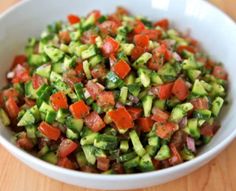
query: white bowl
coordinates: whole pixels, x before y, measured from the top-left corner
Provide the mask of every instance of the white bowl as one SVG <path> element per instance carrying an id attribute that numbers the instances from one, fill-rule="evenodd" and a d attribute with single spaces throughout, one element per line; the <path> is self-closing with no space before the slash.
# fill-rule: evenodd
<path id="1" fill-rule="evenodd" d="M 161 184 L 185 175 L 195 170 L 209 161 L 225 148 L 234 138 L 236 134 L 236 119 L 234 115 L 236 112 L 236 102 L 231 98 L 236 97 L 236 77 L 235 73 L 236 43 L 236 27 L 234 22 L 223 13 L 211 5 L 204 1 L 196 0 L 129 0 L 88 0 L 84 1 L 72 0 L 37 0 L 25 1 L 12 8 L 0 17 L 0 60 L 1 64 L 0 79 L 2 85 L 4 82 L 4 76 L 11 62 L 14 55 L 23 51 L 24 45 L 29 37 L 34 36 L 38 36 L 47 24 L 53 23 L 54 21 L 66 18 L 67 14 L 72 13 L 83 15 L 87 14 L 91 10 L 98 9 L 104 12 L 110 12 L 114 11 L 116 6 L 121 5 L 129 9 L 133 14 L 146 16 L 154 20 L 166 17 L 170 19 L 178 29 L 185 31 L 190 28 L 192 36 L 199 40 L 206 51 L 215 59 L 223 62 L 229 73 L 231 83 L 229 96 L 230 106 L 225 110 L 221 128 L 211 142 L 203 148 L 197 158 L 191 161 L 166 169 L 158 171 L 139 174 L 125 175 L 106 175 L 92 174 L 64 169 L 50 164 L 34 157 L 19 149 L 10 142 L 11 134 L 4 126 L 0 125 L 0 142 L 6 149 L 29 166 L 43 174 L 66 183 L 86 187 L 101 189 L 111 189 L 115 190 L 126 189 L 133 189 Z"/>

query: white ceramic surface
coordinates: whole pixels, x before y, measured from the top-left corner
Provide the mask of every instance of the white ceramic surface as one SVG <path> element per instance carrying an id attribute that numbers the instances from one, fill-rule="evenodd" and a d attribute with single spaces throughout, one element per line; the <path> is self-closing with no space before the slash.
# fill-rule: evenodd
<path id="1" fill-rule="evenodd" d="M 236 96 L 236 77 L 235 73 L 236 43 L 236 27 L 234 22 L 216 8 L 206 2 L 199 0 L 115 0 L 59 0 L 33 0 L 29 1 L 25 0 L 5 13 L 0 17 L 0 61 L 1 65 L 0 76 L 0 82 L 2 86 L 4 82 L 4 75 L 8 68 L 14 55 L 23 51 L 24 45 L 29 37 L 39 35 L 46 25 L 61 19 L 65 19 L 67 14 L 72 13 L 80 14 L 84 15 L 93 9 L 99 9 L 105 12 L 113 12 L 118 4 L 128 8 L 134 14 L 146 16 L 154 20 L 164 17 L 169 18 L 177 28 L 185 31 L 190 28 L 192 36 L 200 40 L 205 50 L 215 59 L 224 63 L 229 73 L 231 82 L 229 99 L 230 101 L 229 107 L 223 112 L 225 115 L 222 123 L 222 127 L 218 132 L 210 144 L 203 148 L 199 156 L 193 160 L 171 168 L 154 172 L 130 175 L 105 175 L 91 174 L 68 170 L 51 165 L 36 158 L 17 148 L 9 141 L 11 136 L 9 131 L 1 125 L 0 128 L 0 142 L 7 150 L 32 168 L 50 177 L 70 184 L 99 189 L 111 189 L 115 190 L 140 188 L 160 184 L 178 178 L 191 172 L 205 164 L 214 157 L 228 145 L 234 138 L 236 134 L 236 130 L 235 126 L 236 120 L 234 116 L 236 112 L 236 102 L 231 98 Z"/>

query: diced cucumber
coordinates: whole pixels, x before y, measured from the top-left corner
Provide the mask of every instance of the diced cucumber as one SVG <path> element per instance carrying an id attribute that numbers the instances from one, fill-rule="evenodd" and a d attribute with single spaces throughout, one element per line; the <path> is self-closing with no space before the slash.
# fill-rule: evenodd
<path id="1" fill-rule="evenodd" d="M 205 90 L 209 92 L 212 91 L 212 85 L 208 83 L 203 80 L 200 81 L 200 82 L 202 86 L 203 86 Z"/>
<path id="2" fill-rule="evenodd" d="M 47 61 L 46 57 L 42 54 L 32 54 L 28 57 L 28 61 L 29 65 L 34 66 L 39 66 L 46 62 L 47 62 Z"/>
<path id="3" fill-rule="evenodd" d="M 162 110 L 165 110 L 166 100 L 161 100 L 157 99 L 156 101 L 155 99 L 154 105 L 153 103 L 154 107 L 156 107 Z"/>
<path id="4" fill-rule="evenodd" d="M 145 149 L 147 154 L 153 157 L 155 156 L 158 149 L 158 147 L 157 146 L 147 145 L 146 145 Z"/>
<path id="5" fill-rule="evenodd" d="M 135 77 L 134 73 L 131 72 L 125 79 L 126 80 L 124 80 L 126 85 L 133 85 L 131 84 L 135 83 Z"/>
<path id="6" fill-rule="evenodd" d="M 201 75 L 201 71 L 196 69 L 189 69 L 188 71 L 187 69 L 187 74 L 190 80 L 193 82 Z"/>
<path id="7" fill-rule="evenodd" d="M 26 111 L 22 118 L 20 120 L 17 124 L 17 126 L 22 126 L 33 125 L 35 123 L 35 119 L 32 113 L 28 110 L 29 111 Z"/>
<path id="8" fill-rule="evenodd" d="M 120 93 L 119 100 L 122 104 L 125 104 L 128 96 L 128 87 L 123 86 L 121 89 Z"/>
<path id="9" fill-rule="evenodd" d="M 206 120 L 211 118 L 211 113 L 213 113 L 209 110 L 205 109 L 202 109 L 194 111 L 193 116 L 198 119 L 202 119 Z"/>
<path id="10" fill-rule="evenodd" d="M 148 60 L 152 58 L 152 54 L 147 52 L 143 53 L 133 64 L 133 65 L 136 69 L 137 68 L 144 66 L 144 63 L 145 65 L 148 61 Z"/>
<path id="11" fill-rule="evenodd" d="M 151 72 L 151 82 L 156 85 L 160 85 L 164 83 L 163 82 L 161 78 L 160 77 L 157 72 Z"/>
<path id="12" fill-rule="evenodd" d="M 99 36 L 97 36 L 95 40 L 96 44 L 97 47 L 100 48 L 102 47 L 103 41 L 102 43 L 102 38 Z"/>
<path id="13" fill-rule="evenodd" d="M 175 68 L 170 64 L 165 64 L 158 72 L 158 73 L 161 77 L 164 82 L 168 82 L 172 81 L 176 79 L 177 75 Z"/>
<path id="14" fill-rule="evenodd" d="M 140 170 L 144 172 L 151 171 L 155 169 L 153 164 L 152 161 L 151 157 L 147 154 L 146 154 L 142 157 L 141 158 L 139 164 L 139 166 Z"/>
<path id="15" fill-rule="evenodd" d="M 63 71 L 66 71 L 71 68 L 75 67 L 77 58 L 75 56 L 71 57 L 65 56 L 64 59 L 62 66 L 63 66 Z"/>
<path id="16" fill-rule="evenodd" d="M 136 157 L 138 155 L 134 152 L 129 152 L 131 153 L 127 153 L 123 155 L 119 156 L 119 162 L 123 162 L 128 161 Z"/>
<path id="17" fill-rule="evenodd" d="M 152 106 L 153 100 L 154 97 L 150 95 L 146 95 L 142 100 L 143 109 L 144 111 L 144 115 L 145 117 L 149 117 L 151 113 Z"/>
<path id="18" fill-rule="evenodd" d="M 57 158 L 56 154 L 54 152 L 50 152 L 46 154 L 42 157 L 43 160 L 52 164 L 57 164 L 58 159 Z"/>
<path id="19" fill-rule="evenodd" d="M 49 64 L 46 64 L 42 65 L 36 69 L 35 73 L 43 77 L 48 78 L 50 77 L 51 67 L 51 65 Z"/>
<path id="20" fill-rule="evenodd" d="M 207 95 L 207 91 L 205 89 L 202 85 L 200 81 L 198 79 L 196 80 L 195 80 L 192 90 L 192 92 L 194 95 L 203 96 Z"/>
<path id="21" fill-rule="evenodd" d="M 47 104 L 46 102 L 42 102 L 42 103 L 39 109 L 40 112 L 46 115 L 48 112 L 54 111 L 54 110 L 51 105 Z"/>
<path id="22" fill-rule="evenodd" d="M 226 94 L 224 87 L 222 85 L 215 83 L 213 83 L 212 86 L 212 91 L 210 93 L 211 96 L 214 97 L 221 96 L 219 97 L 224 97 Z"/>
<path id="23" fill-rule="evenodd" d="M 96 158 L 94 152 L 95 154 L 95 147 L 91 145 L 86 145 L 82 146 L 83 151 L 88 162 L 89 163 L 93 165 L 96 163 Z"/>
<path id="24" fill-rule="evenodd" d="M 91 133 L 81 138 L 80 143 L 82 145 L 87 145 L 95 143 L 94 142 L 94 141 L 98 135 L 99 134 L 95 132 L 91 132 Z"/>
<path id="25" fill-rule="evenodd" d="M 98 157 L 106 157 L 106 152 L 105 154 L 104 150 L 97 148 L 95 148 L 95 156 Z"/>
<path id="26" fill-rule="evenodd" d="M 47 145 L 43 146 L 37 154 L 37 156 L 41 158 L 42 156 L 46 155 L 49 151 L 49 149 Z"/>
<path id="27" fill-rule="evenodd" d="M 139 68 L 138 71 L 139 77 L 141 81 L 142 84 L 145 88 L 149 86 L 151 81 L 149 75 L 147 71 L 141 68 Z"/>
<path id="28" fill-rule="evenodd" d="M 83 167 L 87 165 L 88 163 L 88 162 L 83 151 L 81 151 L 77 153 L 76 156 L 76 160 L 78 163 L 80 167 Z"/>
<path id="29" fill-rule="evenodd" d="M 82 119 L 68 118 L 66 120 L 66 126 L 74 131 L 78 133 L 81 132 L 81 131 L 83 127 L 83 121 Z"/>
<path id="30" fill-rule="evenodd" d="M 187 125 L 188 126 L 184 129 L 186 133 L 187 133 L 191 136 L 196 139 L 200 138 L 200 131 L 198 127 L 198 119 L 189 119 Z"/>
<path id="31" fill-rule="evenodd" d="M 50 80 L 51 82 L 62 81 L 63 79 L 61 75 L 53 71 L 52 71 L 50 75 Z M 62 66 L 61 65 L 61 67 L 62 67 Z"/>
<path id="32" fill-rule="evenodd" d="M 38 106 L 39 105 L 44 101 L 48 101 L 49 98 L 51 94 L 52 88 L 49 86 L 45 84 L 43 85 L 38 89 L 36 93 L 38 97 L 37 102 Z"/>
<path id="33" fill-rule="evenodd" d="M 139 84 L 135 83 L 128 85 L 128 90 L 133 96 L 137 97 L 139 95 L 141 88 Z"/>
<path id="34" fill-rule="evenodd" d="M 183 66 L 183 68 L 184 70 L 197 69 L 201 68 L 203 65 L 202 63 L 198 62 L 196 62 L 196 61 L 193 55 L 191 56 L 186 60 L 184 60 L 182 64 Z"/>
<path id="35" fill-rule="evenodd" d="M 81 100 L 85 99 L 84 95 L 83 84 L 81 83 L 77 83 L 73 85 L 75 86 L 74 87 L 78 100 Z"/>
<path id="36" fill-rule="evenodd" d="M 98 64 L 102 62 L 103 62 L 103 57 L 100 55 L 96 55 L 92 57 L 89 59 L 89 64 L 91 67 L 92 68 L 96 66 Z"/>
<path id="37" fill-rule="evenodd" d="M 95 18 L 94 14 L 92 14 L 87 18 L 86 19 L 83 23 L 82 21 L 82 27 L 85 31 L 86 30 L 91 26 L 94 25 L 95 21 L 96 21 Z"/>
<path id="38" fill-rule="evenodd" d="M 121 140 L 120 144 L 120 148 L 121 152 L 125 153 L 126 152 L 127 152 L 129 148 L 129 144 L 127 140 Z"/>
<path id="39" fill-rule="evenodd" d="M 66 137 L 72 140 L 77 139 L 79 138 L 77 137 L 79 137 L 77 133 L 68 128 L 66 130 Z"/>
<path id="40" fill-rule="evenodd" d="M 53 123 L 56 118 L 57 113 L 55 111 L 51 111 L 51 110 L 47 112 L 46 111 L 45 121 L 49 123 Z"/>
<path id="41" fill-rule="evenodd" d="M 64 52 L 59 49 L 49 45 L 44 47 L 44 51 L 53 62 L 57 62 L 63 58 L 64 54 Z"/>
<path id="42" fill-rule="evenodd" d="M 86 59 L 83 63 L 83 69 L 85 73 L 87 79 L 91 79 L 92 78 L 90 70 L 90 65 L 88 61 Z"/>
<path id="43" fill-rule="evenodd" d="M 6 112 L 1 108 L 0 109 L 0 119 L 3 125 L 6 126 L 10 125 L 10 123 L 11 123 L 9 118 Z"/>
<path id="44" fill-rule="evenodd" d="M 219 114 L 222 107 L 224 103 L 224 99 L 220 97 L 216 97 L 214 101 L 212 103 L 212 108 L 211 109 L 214 116 L 217 117 Z"/>
<path id="45" fill-rule="evenodd" d="M 114 72 L 110 71 L 110 73 L 109 71 L 106 77 L 107 79 L 107 85 L 106 85 L 108 89 L 114 89 L 118 87 L 122 87 L 124 83 L 123 80 L 120 79 Z"/>
<path id="46" fill-rule="evenodd" d="M 134 44 L 128 43 L 121 43 L 120 45 L 122 50 L 125 54 L 129 56 L 130 54 L 131 56 L 131 53 L 134 47 L 135 47 Z"/>
<path id="47" fill-rule="evenodd" d="M 195 158 L 194 154 L 189 150 L 186 148 L 184 148 L 181 152 L 181 156 L 183 160 L 187 161 L 191 160 Z"/>
<path id="48" fill-rule="evenodd" d="M 57 121 L 61 123 L 65 123 L 66 120 L 68 116 L 69 115 L 68 110 L 64 109 L 60 109 L 57 111 L 56 120 Z"/>
<path id="49" fill-rule="evenodd" d="M 87 48 L 89 49 L 87 49 L 83 51 L 82 50 L 81 56 L 83 60 L 87 59 L 95 55 L 96 55 L 96 49 L 94 45 L 91 45 Z"/>
<path id="50" fill-rule="evenodd" d="M 137 167 L 139 164 L 140 159 L 139 156 L 136 157 L 128 161 L 124 162 L 124 164 L 123 164 L 125 169 L 128 169 Z"/>
<path id="51" fill-rule="evenodd" d="M 159 137 L 155 136 L 151 136 L 153 137 L 149 137 L 148 140 L 148 144 L 152 146 L 160 147 L 160 141 Z"/>
<path id="52" fill-rule="evenodd" d="M 99 134 L 96 138 L 94 142 L 94 146 L 101 149 L 106 150 L 112 150 L 116 149 L 118 145 L 118 141 L 116 136 L 109 135 L 103 134 Z"/>
<path id="53" fill-rule="evenodd" d="M 193 109 L 193 105 L 192 104 L 187 102 L 187 103 L 177 105 L 172 111 L 170 117 L 170 121 L 177 123 L 179 123 L 182 118 L 186 115 L 187 115 L 187 112 Z"/>
<path id="54" fill-rule="evenodd" d="M 155 157 L 155 159 L 160 160 L 165 160 L 171 157 L 170 149 L 169 149 L 168 145 L 164 145 L 166 144 L 162 145 L 160 149 Z"/>
<path id="55" fill-rule="evenodd" d="M 25 88 L 24 86 L 25 92 L 26 97 L 33 98 L 31 99 L 36 99 L 38 97 L 36 93 L 36 90 L 33 88 L 32 81 L 29 81 L 25 83 Z"/>
<path id="56" fill-rule="evenodd" d="M 146 152 L 145 149 L 144 149 L 142 144 L 140 140 L 138 135 L 137 134 L 135 130 L 131 130 L 133 131 L 130 131 L 129 135 L 131 139 L 131 141 L 133 145 L 133 147 L 135 151 L 139 156 L 143 156 Z"/>
<path id="57" fill-rule="evenodd" d="M 37 130 L 36 126 L 32 125 L 28 126 L 26 126 L 25 129 L 26 129 L 27 137 L 34 140 L 35 138 L 36 140 L 36 128 Z"/>

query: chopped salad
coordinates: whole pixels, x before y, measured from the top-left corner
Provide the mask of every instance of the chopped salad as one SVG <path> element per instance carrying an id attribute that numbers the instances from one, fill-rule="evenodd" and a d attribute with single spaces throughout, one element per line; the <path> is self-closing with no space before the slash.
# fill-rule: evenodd
<path id="1" fill-rule="evenodd" d="M 170 27 L 167 18 L 153 22 L 146 18 L 131 15 L 126 9 L 119 7 L 116 12 L 108 15 L 102 15 L 100 11 L 94 10 L 85 17 L 80 17 L 73 14 L 68 15 L 67 22 L 60 21 L 48 26 L 42 33 L 39 38 L 30 38 L 25 49 L 25 54 L 16 56 L 6 76 L 8 83 L 0 92 L 0 117 L 3 125 L 8 126 L 14 133 L 14 141 L 16 145 L 43 160 L 61 167 L 82 171 L 107 174 L 118 174 L 143 172 L 157 170 L 176 165 L 195 158 L 200 147 L 210 141 L 220 126 L 217 119 L 224 104 L 227 93 L 227 73 L 221 64 L 210 59 L 201 49 L 199 43 L 188 35 L 185 35 Z"/>

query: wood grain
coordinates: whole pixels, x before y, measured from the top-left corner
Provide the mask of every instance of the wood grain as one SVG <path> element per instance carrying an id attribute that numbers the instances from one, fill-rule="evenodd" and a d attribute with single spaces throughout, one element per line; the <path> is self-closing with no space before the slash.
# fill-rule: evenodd
<path id="1" fill-rule="evenodd" d="M 209 163 L 200 169 L 189 175 L 174 181 L 170 182 L 166 184 L 149 188 L 141 189 L 138 191 L 209 191 L 236 191 L 236 167 L 235 163 L 236 153 L 236 139 L 228 148 L 213 160 Z M 0 154 L 1 158 L 0 163 L 0 167 L 1 171 L 0 176 L 0 191 L 68 191 L 95 191 L 95 190 L 76 187 L 59 182 L 42 175 L 28 167 L 16 159 L 11 155 L 0 145 Z M 236 0 L 209 0 L 213 3 L 227 13 L 233 18 L 236 19 Z M 0 0 L 0 12 L 4 10 L 8 7 L 17 2 L 19 0 Z"/>

